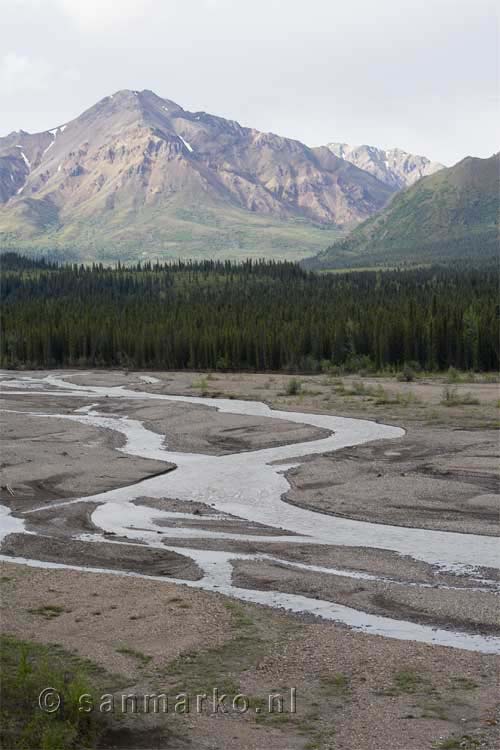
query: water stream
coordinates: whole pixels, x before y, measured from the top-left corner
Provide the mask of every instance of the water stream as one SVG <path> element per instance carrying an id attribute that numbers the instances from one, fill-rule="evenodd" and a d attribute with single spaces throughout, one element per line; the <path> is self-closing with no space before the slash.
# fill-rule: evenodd
<path id="1" fill-rule="evenodd" d="M 116 386 L 77 385 L 53 375 L 41 378 L 25 377 L 0 382 L 5 391 L 13 395 L 65 396 L 70 397 L 156 400 L 194 404 L 228 413 L 285 420 L 326 429 L 330 435 L 321 439 L 221 456 L 169 451 L 164 436 L 149 430 L 138 420 L 98 413 L 94 403 L 66 414 L 35 412 L 33 416 L 69 420 L 119 432 L 125 437 L 125 444 L 119 449 L 126 454 L 176 463 L 174 471 L 124 487 L 59 503 L 60 507 L 73 503 L 90 502 L 99 505 L 92 513 L 92 522 L 101 530 L 127 538 L 131 543 L 177 552 L 193 559 L 204 573 L 198 582 L 144 575 L 152 580 L 167 581 L 223 593 L 243 600 L 315 615 L 375 634 L 486 652 L 500 651 L 500 638 L 457 632 L 371 614 L 328 601 L 317 600 L 301 595 L 241 588 L 233 583 L 231 561 L 238 559 L 277 559 L 267 555 L 204 550 L 170 545 L 172 539 L 210 539 L 365 547 L 387 550 L 452 571 L 473 576 L 478 567 L 500 568 L 498 540 L 492 537 L 376 524 L 325 515 L 288 504 L 281 499 L 289 488 L 285 471 L 301 463 L 302 457 L 329 452 L 379 439 L 398 439 L 405 434 L 401 428 L 363 420 L 316 414 L 275 410 L 260 402 L 233 399 L 174 396 Z M 263 524 L 276 530 L 276 534 L 259 534 L 257 528 L 249 532 L 234 533 L 180 525 L 190 514 L 167 512 L 139 504 L 142 497 L 171 498 L 210 505 L 218 515 L 198 517 L 208 527 L 212 521 L 235 516 L 248 522 Z M 127 575 L 126 572 L 58 564 L 0 555 L 2 559 L 43 567 L 65 567 Z M 9 514 L 4 510 L 0 517 L 0 537 L 24 529 L 24 521 Z M 279 560 L 280 564 L 311 571 L 345 575 L 343 571 Z M 379 580 L 384 578 L 350 571 L 347 575 Z M 101 535 L 85 535 L 80 538 L 90 541 L 103 541 Z M 177 526 L 161 525 L 172 520 L 180 522 Z M 169 539 L 169 547 L 161 542 L 162 535 Z"/>

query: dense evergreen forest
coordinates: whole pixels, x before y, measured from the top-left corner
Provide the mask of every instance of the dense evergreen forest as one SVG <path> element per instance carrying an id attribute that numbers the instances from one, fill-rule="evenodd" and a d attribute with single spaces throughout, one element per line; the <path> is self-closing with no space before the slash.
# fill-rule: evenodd
<path id="1" fill-rule="evenodd" d="M 335 366 L 347 369 L 399 369 L 410 362 L 429 370 L 457 369 L 497 370 L 499 366 L 499 326 L 497 268 L 441 267 L 402 271 L 358 272 L 317 275 L 288 262 L 248 261 L 238 264 L 216 261 L 108 267 L 57 264 L 8 253 L 1 256 L 1 323 L 0 364 L 4 367 L 121 367 L 159 369 L 194 369 L 279 370 L 313 372 Z"/>

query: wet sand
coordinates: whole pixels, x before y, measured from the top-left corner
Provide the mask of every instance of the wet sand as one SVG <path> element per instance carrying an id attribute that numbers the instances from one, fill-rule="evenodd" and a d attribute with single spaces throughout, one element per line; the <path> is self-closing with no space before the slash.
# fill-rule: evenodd
<path id="1" fill-rule="evenodd" d="M 497 431 L 485 430 L 478 434 L 463 430 L 435 429 L 423 425 L 413 426 L 396 446 L 390 441 L 380 441 L 313 458 L 287 473 L 291 488 L 285 499 L 295 505 L 328 514 L 387 524 L 498 536 L 500 531 L 499 516 L 500 477 L 499 473 L 500 447 Z"/>
<path id="2" fill-rule="evenodd" d="M 161 576 L 162 582 L 71 570 L 41 570 L 2 562 L 2 629 L 19 637 L 58 643 L 127 676 L 133 684 L 158 684 L 157 670 L 180 654 L 217 652 L 216 662 L 235 633 L 224 596 L 168 583 L 170 577 L 196 582 L 201 572 L 187 552 L 191 548 L 273 556 L 285 561 L 343 569 L 390 580 L 362 581 L 337 573 L 304 572 L 270 560 L 234 560 L 233 579 L 241 587 L 303 594 L 344 604 L 363 611 L 440 627 L 491 634 L 497 610 L 491 593 L 466 590 L 482 584 L 467 575 L 442 571 L 431 565 L 384 549 L 252 540 L 252 536 L 272 537 L 277 531 L 231 517 L 216 519 L 218 511 L 208 503 L 189 502 L 173 497 L 139 497 L 135 507 L 192 515 L 191 519 L 157 519 L 159 550 L 130 537 L 105 534 L 93 521 L 94 503 L 56 507 L 61 501 L 126 486 L 172 468 L 171 463 L 121 454 L 124 439 L 118 433 L 71 421 L 1 413 L 8 453 L 3 452 L 2 502 L 19 513 L 46 504 L 45 510 L 25 516 L 27 534 L 10 534 L 1 549 L 4 554 Z M 241 689 L 255 695 L 282 684 L 296 684 L 304 696 L 299 719 L 276 725 L 256 722 L 254 717 L 192 718 L 183 724 L 183 740 L 173 737 L 169 747 L 232 747 L 240 749 L 327 747 L 329 741 L 346 750 L 420 750 L 447 737 L 473 736 L 486 747 L 496 747 L 494 711 L 498 662 L 495 656 L 374 636 L 302 615 L 289 615 L 254 604 L 239 604 L 262 633 L 259 648 L 246 665 L 222 662 L 225 672 L 236 676 Z M 286 473 L 291 486 L 285 501 L 324 514 L 390 524 L 492 536 L 498 519 L 497 440 L 491 429 L 491 408 L 484 404 L 461 416 L 441 408 L 436 419 L 424 406 L 387 407 L 387 420 L 406 427 L 407 435 L 399 441 L 381 441 L 307 459 Z M 152 432 L 165 433 L 168 449 L 216 456 L 323 438 L 322 429 L 281 421 L 220 413 L 198 406 L 95 399 L 95 411 L 140 419 Z M 328 411 L 332 387 L 311 378 L 301 400 L 285 398 L 286 376 L 226 376 L 207 381 L 210 392 L 249 397 L 297 410 Z M 72 382 L 120 385 L 151 392 L 199 394 L 199 375 L 188 373 L 150 373 L 158 382 L 146 383 L 135 373 L 75 373 Z M 3 408 L 67 414 L 90 404 L 89 399 L 26 396 L 6 395 Z M 182 539 L 168 534 L 179 527 L 245 534 L 243 539 Z M 367 400 L 347 400 L 334 412 L 368 417 L 381 412 Z M 124 643 L 152 656 L 151 671 L 115 649 Z M 60 616 L 49 621 L 27 612 L 53 602 L 64 609 Z M 417 676 L 414 690 L 400 689 L 397 676 L 403 668 Z M 493 579 L 497 571 L 477 569 L 475 576 Z M 490 383 L 477 388 L 483 399 L 493 394 Z M 429 384 L 434 406 L 441 385 Z M 424 587 L 398 585 L 394 581 L 428 584 Z M 468 429 L 457 429 L 456 420 L 461 418 Z M 154 724 L 145 727 L 154 738 Z"/>
<path id="3" fill-rule="evenodd" d="M 280 563 L 245 561 L 237 560 L 233 566 L 233 582 L 239 586 L 301 594 L 340 603 L 366 612 L 429 624 L 435 626 L 488 634 L 500 634 L 500 626 L 498 622 L 498 596 L 493 592 L 450 589 L 415 585 L 410 587 L 388 581 L 374 581 L 293 568 Z"/>

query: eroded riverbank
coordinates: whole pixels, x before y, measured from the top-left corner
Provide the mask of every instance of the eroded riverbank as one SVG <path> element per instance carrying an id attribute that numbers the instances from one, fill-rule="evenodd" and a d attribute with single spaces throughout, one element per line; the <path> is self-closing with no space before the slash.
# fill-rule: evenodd
<path id="1" fill-rule="evenodd" d="M 113 549 L 113 560 L 126 556 L 125 548 L 119 553 L 118 547 L 130 546 L 131 551 L 146 547 L 144 554 L 158 555 L 158 549 L 191 559 L 203 575 L 178 577 L 176 567 L 165 574 L 184 584 L 219 591 L 234 597 L 330 619 L 358 628 L 397 638 L 409 638 L 465 648 L 495 651 L 500 643 L 494 636 L 454 631 L 451 617 L 449 630 L 421 624 L 422 614 L 413 621 L 370 612 L 346 605 L 293 592 L 259 590 L 258 583 L 247 589 L 234 585 L 232 560 L 261 560 L 266 554 L 187 547 L 191 540 L 269 544 L 355 546 L 396 553 L 452 573 L 473 575 L 472 585 L 478 586 L 479 570 L 497 568 L 498 558 L 496 539 L 432 530 L 399 527 L 332 516 L 282 502 L 289 485 L 286 472 L 301 465 L 303 456 L 314 456 L 378 440 L 395 441 L 405 434 L 400 428 L 359 420 L 312 413 L 272 410 L 261 402 L 219 398 L 210 399 L 147 392 L 122 386 L 78 385 L 67 379 L 49 375 L 43 378 L 31 377 L 3 380 L 5 392 L 18 400 L 26 389 L 30 399 L 39 398 L 48 404 L 52 398 L 99 399 L 99 403 L 80 406 L 66 413 L 40 412 L 25 413 L 30 418 L 73 422 L 120 434 L 116 450 L 143 460 L 163 461 L 177 469 L 127 486 L 51 504 L 60 513 L 82 503 L 93 505 L 89 518 L 93 531 L 70 535 L 70 543 L 80 551 L 69 552 L 65 563 L 55 549 L 39 554 L 39 565 L 58 563 L 85 567 L 85 549 L 91 549 L 87 562 L 90 568 L 107 570 L 108 552 L 99 558 L 99 544 Z M 273 424 L 280 422 L 302 426 L 294 435 L 298 442 L 221 455 L 168 450 L 168 411 L 165 435 L 147 428 L 141 421 L 102 408 L 104 399 L 130 403 L 151 401 L 198 408 L 206 415 L 206 410 L 252 418 Z M 190 520 L 194 514 L 166 511 L 140 503 L 140 498 L 173 498 L 184 503 L 202 503 L 217 510 L 221 515 L 197 529 Z M 24 543 L 21 535 L 6 540 L 4 554 L 36 561 L 29 551 L 40 548 L 31 533 Z M 239 518 L 241 527 L 232 532 L 219 527 Z M 33 516 L 44 511 L 33 506 L 17 516 L 28 512 L 33 530 Z M 122 567 L 144 575 L 145 566 L 129 564 Z M 267 529 L 260 536 L 257 529 L 245 529 L 245 524 L 262 524 Z M 307 590 L 307 564 L 303 565 L 302 590 Z M 321 436 L 304 434 L 304 426 L 317 430 Z M 259 423 L 249 426 L 253 431 L 262 429 Z M 174 546 L 177 540 L 183 542 L 181 549 Z M 442 624 L 437 616 L 433 625 Z"/>

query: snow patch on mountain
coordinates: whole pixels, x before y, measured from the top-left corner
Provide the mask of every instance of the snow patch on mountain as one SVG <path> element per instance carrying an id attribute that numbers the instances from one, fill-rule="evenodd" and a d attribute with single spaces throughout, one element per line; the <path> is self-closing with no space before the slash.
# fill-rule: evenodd
<path id="1" fill-rule="evenodd" d="M 352 146 L 346 143 L 332 143 L 327 144 L 327 148 L 337 156 L 368 172 L 389 186 L 399 189 L 403 189 L 413 184 L 422 177 L 430 175 L 442 169 L 445 165 L 432 161 L 424 156 L 412 154 L 398 148 L 386 150 L 365 144 L 358 146 Z"/>
<path id="2" fill-rule="evenodd" d="M 188 150 L 188 151 L 192 153 L 193 151 L 193 149 L 191 145 L 181 136 L 179 136 L 180 139 L 184 145 Z"/>

